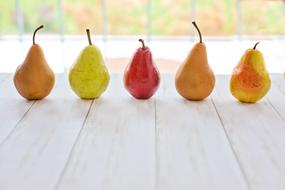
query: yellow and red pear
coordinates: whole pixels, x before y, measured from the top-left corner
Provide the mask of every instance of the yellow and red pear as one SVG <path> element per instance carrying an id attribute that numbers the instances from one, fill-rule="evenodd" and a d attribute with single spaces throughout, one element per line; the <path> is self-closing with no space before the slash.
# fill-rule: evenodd
<path id="1" fill-rule="evenodd" d="M 239 62 L 237 66 L 233 70 L 230 82 L 230 89 L 233 96 L 237 99 L 242 102 L 249 103 L 255 103 L 266 95 L 270 88 L 271 82 L 269 74 L 266 68 L 264 59 L 262 53 L 258 50 L 256 48 L 259 42 L 257 42 L 253 48 L 246 50 Z"/>
<path id="2" fill-rule="evenodd" d="M 33 38 L 33 44 L 29 50 L 27 55 L 24 61 L 17 69 L 14 76 L 14 84 L 16 88 L 20 95 L 29 100 L 36 100 L 41 99 L 47 96 L 53 88 L 55 80 L 55 77 L 53 72 L 49 66 L 46 60 L 42 49 L 39 45 L 35 43 L 35 36 L 37 31 L 43 28 L 43 24 L 34 31 Z"/>

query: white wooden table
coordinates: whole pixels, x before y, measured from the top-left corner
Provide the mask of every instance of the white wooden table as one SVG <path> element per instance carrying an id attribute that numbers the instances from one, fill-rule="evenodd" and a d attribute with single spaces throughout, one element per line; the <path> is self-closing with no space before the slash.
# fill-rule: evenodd
<path id="1" fill-rule="evenodd" d="M 201 102 L 190 102 L 183 99 L 175 92 L 172 75 L 163 76 L 161 85 L 155 97 L 145 101 L 138 101 L 129 96 L 123 87 L 121 75 L 114 75 L 106 92 L 101 98 L 94 101 L 84 101 L 77 98 L 70 89 L 65 75 L 58 75 L 56 85 L 50 96 L 41 101 L 26 101 L 17 94 L 12 82 L 12 76 L 1 74 L 0 82 L 0 190 L 116 190 L 285 190 L 285 79 L 280 75 L 272 75 L 272 87 L 268 95 L 261 102 L 254 104 L 243 104 L 236 101 L 230 94 L 228 87 L 228 76 L 217 76 L 217 85 L 211 97 Z"/>

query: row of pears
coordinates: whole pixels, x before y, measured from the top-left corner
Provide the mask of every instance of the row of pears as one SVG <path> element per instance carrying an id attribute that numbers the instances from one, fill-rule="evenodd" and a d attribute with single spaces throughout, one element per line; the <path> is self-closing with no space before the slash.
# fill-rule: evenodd
<path id="1" fill-rule="evenodd" d="M 184 61 L 180 66 L 175 76 L 175 86 L 178 93 L 187 100 L 199 101 L 204 99 L 210 95 L 214 88 L 215 84 L 215 76 L 208 63 L 206 46 L 202 40 L 202 35 L 196 23 L 192 22 L 199 35 L 199 42 L 195 44 Z M 110 77 L 107 67 L 106 68 L 102 54 L 99 48 L 92 44 L 91 36 L 88 28 L 86 31 L 88 39 L 89 45 L 84 48 L 70 69 L 68 77 L 71 88 L 81 99 L 93 99 L 97 98 L 106 90 L 109 83 Z M 246 51 L 233 71 L 230 82 L 230 90 L 233 96 L 242 102 L 253 103 L 261 99 L 267 93 L 270 88 L 270 79 L 269 74 L 266 69 L 262 53 L 257 50 L 257 42 L 253 48 L 246 50 Z M 44 27 L 41 25 L 33 32 L 33 43 L 23 63 L 17 69 L 14 76 L 14 83 L 16 88 L 20 95 L 29 100 L 38 100 L 47 96 L 51 91 L 55 82 L 55 75 L 47 63 L 42 49 L 35 41 L 36 32 Z M 127 66 L 124 73 L 124 85 L 128 92 L 134 97 L 138 99 L 148 99 L 157 91 L 160 81 L 160 74 L 153 60 L 151 52 L 142 39 L 139 39 L 141 46 L 136 51 L 130 62 Z"/>

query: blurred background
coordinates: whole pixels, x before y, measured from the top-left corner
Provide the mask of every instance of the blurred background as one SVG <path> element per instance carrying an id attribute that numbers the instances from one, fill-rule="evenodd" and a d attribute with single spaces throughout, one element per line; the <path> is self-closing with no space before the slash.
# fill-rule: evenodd
<path id="1" fill-rule="evenodd" d="M 262 41 L 258 47 L 264 54 L 269 72 L 280 73 L 285 70 L 285 0 L 159 0 L 49 0 L 45 1 L 39 0 L 14 0 L 8 1 L 0 0 L 1 11 L 0 16 L 0 72 L 14 72 L 17 66 L 22 63 L 28 50 L 32 43 L 32 33 L 37 26 L 44 24 L 45 28 L 39 32 L 36 38 L 37 43 L 41 45 L 45 52 L 47 60 L 53 69 L 57 72 L 66 72 L 84 46 L 88 45 L 85 29 L 91 28 L 93 43 L 99 46 L 105 57 L 106 63 L 112 73 L 121 73 L 135 51 L 140 45 L 137 38 L 143 38 L 151 49 L 155 60 L 160 70 L 166 73 L 174 73 L 179 65 L 184 59 L 191 48 L 198 40 L 198 35 L 191 23 L 194 19 L 200 28 L 207 46 L 209 62 L 216 74 L 229 74 L 245 50 L 252 47 L 256 41 Z"/>

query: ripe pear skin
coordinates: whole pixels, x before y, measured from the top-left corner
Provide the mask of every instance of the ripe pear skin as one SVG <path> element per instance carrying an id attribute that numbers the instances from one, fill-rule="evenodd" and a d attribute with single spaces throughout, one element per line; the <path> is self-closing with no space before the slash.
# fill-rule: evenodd
<path id="1" fill-rule="evenodd" d="M 213 72 L 208 63 L 206 47 L 201 38 L 200 32 L 198 29 L 200 37 L 200 42 L 195 44 L 188 55 L 185 60 L 179 68 L 176 74 L 175 79 L 175 86 L 177 91 L 180 95 L 186 99 L 196 101 L 202 100 L 210 95 L 215 85 L 215 76 Z"/>
<path id="2" fill-rule="evenodd" d="M 141 39 L 138 41 L 142 42 L 142 47 L 138 48 L 130 62 L 127 66 L 124 73 L 124 83 L 125 87 L 127 90 L 134 98 L 139 99 L 148 99 L 154 95 L 154 94 L 157 90 L 159 86 L 160 80 L 160 74 L 153 60 L 151 52 L 149 48 L 144 45 L 144 41 Z"/>
<path id="3" fill-rule="evenodd" d="M 13 80 L 16 88 L 20 95 L 29 100 L 37 100 L 41 99 L 45 97 L 49 94 L 53 87 L 55 82 L 55 77 L 53 72 L 48 65 L 43 52 L 42 48 L 37 44 L 33 44 L 28 53 L 23 63 L 17 69 L 14 76 Z"/>
<path id="4" fill-rule="evenodd" d="M 91 44 L 83 49 L 74 64 L 71 68 L 69 74 L 69 82 L 73 90 L 80 98 L 85 99 L 94 99 L 99 97 L 106 89 L 109 83 L 110 77 L 107 69 L 104 63 L 103 57 L 100 51 L 96 46 Z"/>
<path id="5" fill-rule="evenodd" d="M 261 52 L 255 48 L 258 43 L 257 42 L 253 49 L 249 49 L 244 53 L 237 66 L 233 70 L 230 82 L 230 90 L 233 96 L 237 99 L 242 102 L 249 103 L 254 103 L 264 97 L 269 90 L 271 85 L 271 82 L 269 74 L 266 69 L 264 60 L 263 56 Z"/>

